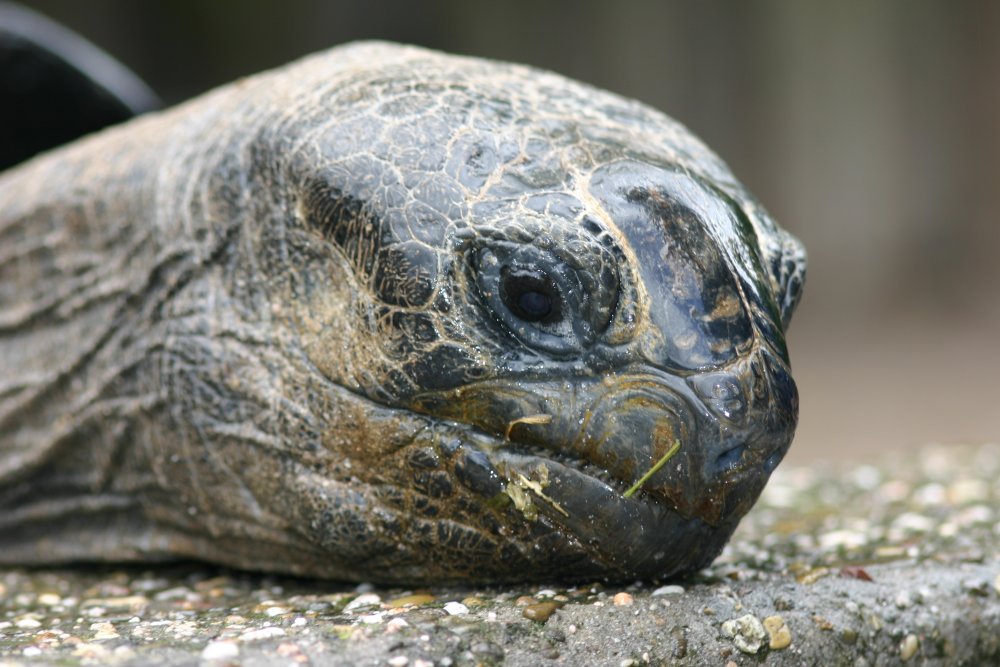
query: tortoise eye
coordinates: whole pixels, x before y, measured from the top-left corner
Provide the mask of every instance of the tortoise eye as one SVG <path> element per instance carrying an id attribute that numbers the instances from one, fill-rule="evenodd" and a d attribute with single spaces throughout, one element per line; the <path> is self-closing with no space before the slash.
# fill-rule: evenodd
<path id="1" fill-rule="evenodd" d="M 550 296 L 540 292 L 531 291 L 522 293 L 518 299 L 518 305 L 520 309 L 529 320 L 539 320 L 543 319 L 551 312 L 552 306 L 552 300 Z"/>
<path id="2" fill-rule="evenodd" d="M 560 314 L 558 292 L 550 277 L 543 271 L 531 269 L 513 269 L 505 266 L 501 273 L 501 298 L 505 306 L 519 319 L 529 322 L 550 322 L 558 318 Z"/>

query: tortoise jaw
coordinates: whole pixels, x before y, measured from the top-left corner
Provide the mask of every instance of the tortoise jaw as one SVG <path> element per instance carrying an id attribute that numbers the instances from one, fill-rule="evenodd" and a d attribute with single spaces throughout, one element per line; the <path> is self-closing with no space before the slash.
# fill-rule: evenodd
<path id="1" fill-rule="evenodd" d="M 579 469 L 552 459 L 504 450 L 493 453 L 498 471 L 508 480 L 508 485 L 516 485 L 529 496 L 529 501 L 535 510 L 569 538 L 579 543 L 608 575 L 629 577 L 668 577 L 682 572 L 696 570 L 713 561 L 737 525 L 737 519 L 713 526 L 701 518 L 684 516 L 657 497 L 626 497 L 623 493 L 624 483 L 606 482 Z"/>
<path id="2" fill-rule="evenodd" d="M 755 355 L 706 375 L 675 377 L 646 368 L 607 381 L 548 382 L 478 383 L 451 394 L 422 395 L 419 411 L 457 420 L 468 435 L 468 469 L 478 471 L 465 486 L 488 499 L 503 493 L 512 502 L 503 521 L 541 522 L 538 526 L 583 549 L 601 571 L 613 576 L 663 577 L 704 566 L 716 556 L 744 514 L 749 510 L 792 440 L 797 402 L 791 378 L 768 356 Z M 680 446 L 665 465 L 652 471 L 676 445 Z"/>

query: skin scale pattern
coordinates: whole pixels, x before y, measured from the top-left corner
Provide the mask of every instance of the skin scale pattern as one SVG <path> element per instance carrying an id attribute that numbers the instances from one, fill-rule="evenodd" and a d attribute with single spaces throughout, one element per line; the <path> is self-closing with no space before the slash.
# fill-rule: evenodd
<path id="1" fill-rule="evenodd" d="M 778 228 L 716 156 L 674 120 L 635 102 L 535 69 L 380 43 L 359 43 L 330 50 L 80 141 L 0 174 L 0 564 L 192 557 L 243 568 L 354 580 L 422 582 L 663 577 L 703 567 L 717 555 L 791 442 L 798 410 L 783 334 L 802 287 L 805 259 L 800 244 Z M 677 442 L 680 451 L 631 498 L 622 494 Z M 521 317 L 540 292 L 550 310 L 541 320 Z"/>

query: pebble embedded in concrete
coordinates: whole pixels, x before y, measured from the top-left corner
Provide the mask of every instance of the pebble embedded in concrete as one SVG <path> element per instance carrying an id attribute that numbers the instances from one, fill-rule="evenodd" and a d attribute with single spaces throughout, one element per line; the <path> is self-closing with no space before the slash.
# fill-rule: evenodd
<path id="1" fill-rule="evenodd" d="M 760 649 L 768 635 L 760 621 L 753 614 L 748 614 L 741 617 L 724 622 L 722 626 L 722 631 L 725 636 L 733 639 L 734 644 L 740 651 L 750 654 L 756 654 Z"/>
<path id="2" fill-rule="evenodd" d="M 613 598 L 613 604 L 616 606 L 630 606 L 634 604 L 634 597 L 630 594 L 626 592 L 618 592 Z"/>
<path id="3" fill-rule="evenodd" d="M 201 660 L 211 662 L 220 661 L 226 661 L 234 659 L 239 655 L 239 647 L 234 641 L 225 641 L 217 640 L 215 641 L 210 641 L 201 652 L 199 656 Z"/>
<path id="4" fill-rule="evenodd" d="M 465 605 L 456 601 L 452 601 L 444 604 L 444 609 L 448 614 L 453 616 L 462 615 L 467 615 L 469 612 L 469 608 Z"/>
<path id="5" fill-rule="evenodd" d="M 762 624 L 769 637 L 769 648 L 773 650 L 781 650 L 786 648 L 791 644 L 792 638 L 791 632 L 784 620 L 780 615 L 768 616 L 763 620 Z"/>

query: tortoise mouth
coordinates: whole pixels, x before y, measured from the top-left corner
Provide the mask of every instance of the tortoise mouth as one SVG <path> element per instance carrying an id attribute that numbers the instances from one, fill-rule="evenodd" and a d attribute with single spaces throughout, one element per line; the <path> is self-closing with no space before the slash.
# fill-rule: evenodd
<path id="1" fill-rule="evenodd" d="M 739 516 L 713 524 L 699 517 L 686 516 L 673 507 L 669 498 L 656 493 L 639 493 L 627 497 L 629 483 L 612 475 L 604 468 L 578 456 L 550 450 L 535 444 L 490 437 L 474 426 L 460 424 L 470 435 L 465 460 L 456 467 L 463 470 L 458 479 L 470 490 L 489 499 L 500 497 L 506 500 L 512 512 L 527 522 L 541 524 L 583 549 L 601 572 L 621 577 L 664 578 L 705 567 L 718 555 L 738 523 Z"/>
<path id="2" fill-rule="evenodd" d="M 650 378 L 636 377 L 612 384 L 605 381 L 555 382 L 544 381 L 508 383 L 482 382 L 443 392 L 430 392 L 416 397 L 409 407 L 415 412 L 453 423 L 469 433 L 471 443 L 499 461 L 500 454 L 516 454 L 549 460 L 592 478 L 624 496 L 646 472 L 655 466 L 676 443 L 697 443 L 696 420 L 686 398 Z M 687 486 L 692 472 L 701 465 L 701 457 L 690 446 L 678 459 L 674 469 L 660 473 L 639 487 L 634 502 L 646 497 L 660 501 L 676 501 L 682 488 Z"/>
<path id="3" fill-rule="evenodd" d="M 455 467 L 462 484 L 487 500 L 504 496 L 513 506 L 513 516 L 545 524 L 552 532 L 581 545 L 593 560 L 604 563 L 608 570 L 631 576 L 664 576 L 710 563 L 753 503 L 790 443 L 795 425 L 794 388 L 781 380 L 788 374 L 769 373 L 764 361 L 750 358 L 730 368 L 690 377 L 669 376 L 644 368 L 603 379 L 482 382 L 452 390 L 422 394 L 411 402 L 411 409 L 458 428 L 465 443 L 465 465 Z M 677 444 L 679 448 L 663 467 L 657 466 Z"/>

